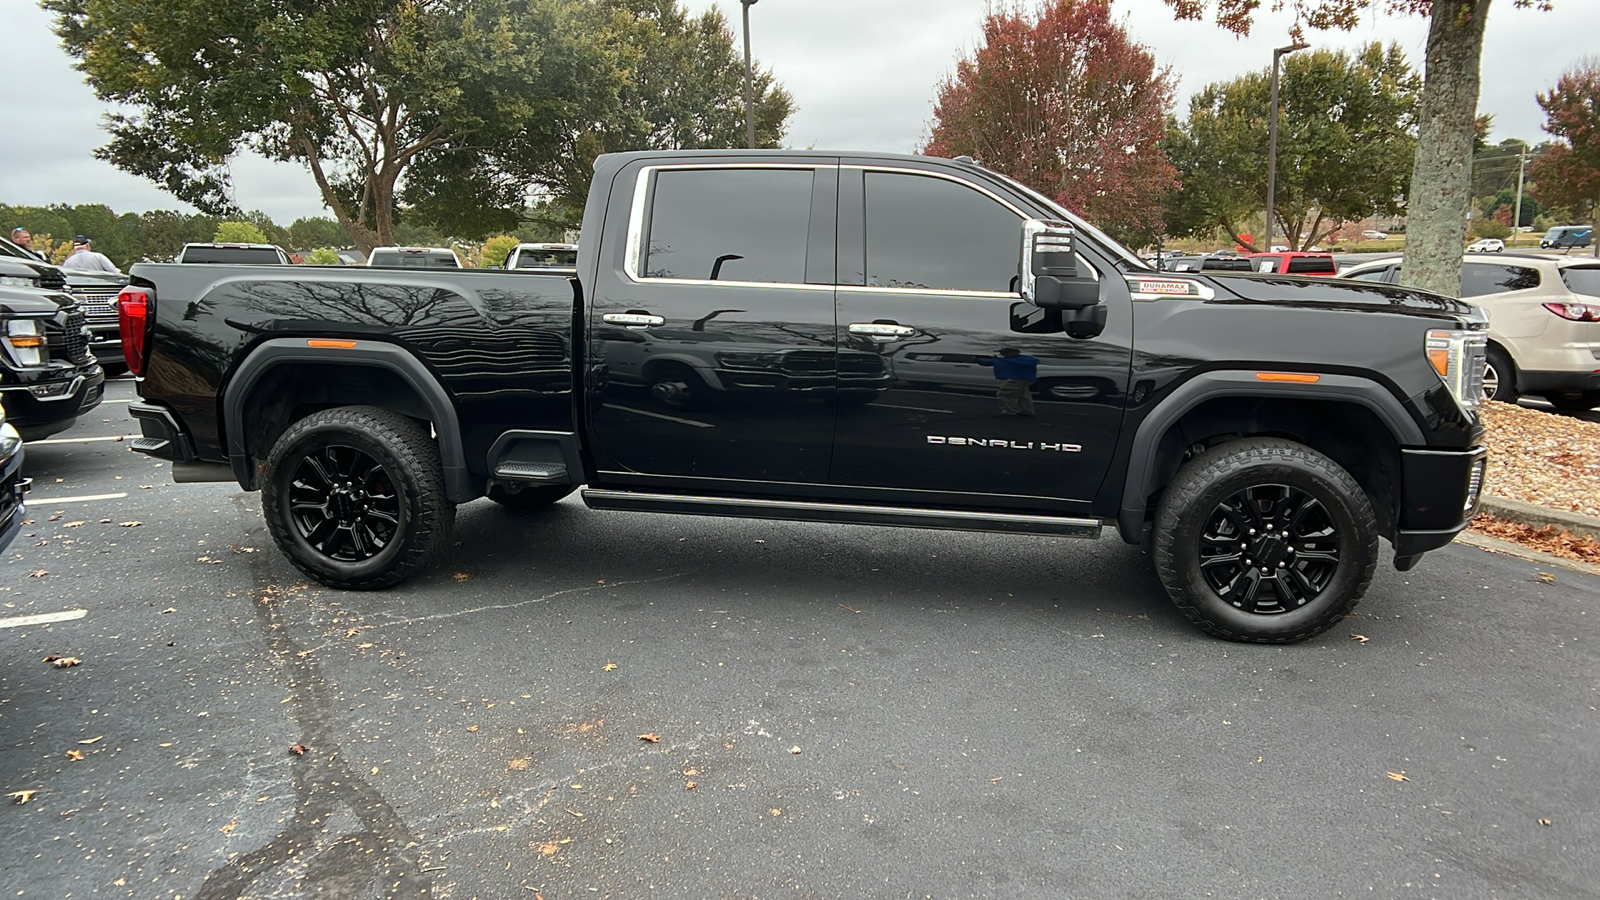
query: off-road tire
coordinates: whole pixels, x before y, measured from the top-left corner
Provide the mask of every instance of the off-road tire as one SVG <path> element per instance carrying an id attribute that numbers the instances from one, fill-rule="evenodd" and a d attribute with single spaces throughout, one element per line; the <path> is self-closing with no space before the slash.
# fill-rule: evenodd
<path id="1" fill-rule="evenodd" d="M 571 494 L 578 487 L 574 485 L 549 485 L 524 487 L 514 492 L 498 484 L 488 487 L 487 498 L 509 510 L 522 511 L 533 511 L 545 509 Z"/>
<path id="2" fill-rule="evenodd" d="M 1519 395 L 1516 385 L 1517 378 L 1515 365 L 1507 354 L 1498 347 L 1492 346 L 1487 349 L 1487 355 L 1486 388 L 1485 395 L 1486 399 L 1510 403 L 1515 403 Z M 1488 392 L 1487 386 L 1492 373 L 1496 386 L 1492 394 Z"/>
<path id="3" fill-rule="evenodd" d="M 439 449 L 424 423 L 377 407 L 354 406 L 319 411 L 292 424 L 275 444 L 267 459 L 263 489 L 263 513 L 274 541 L 297 568 L 320 583 L 334 588 L 372 590 L 395 586 L 427 566 L 448 543 L 456 510 L 446 497 Z M 357 451 L 372 462 L 373 498 L 387 490 L 395 521 L 392 532 L 379 550 L 362 559 L 340 559 L 312 545 L 290 507 L 297 490 L 304 499 L 308 490 L 305 467 L 313 454 L 325 454 L 331 449 L 335 456 Z"/>
<path id="4" fill-rule="evenodd" d="M 1293 643 L 1321 634 L 1343 619 L 1357 604 L 1371 581 L 1378 556 L 1379 529 L 1368 497 L 1353 477 L 1329 458 L 1301 444 L 1276 438 L 1249 438 L 1216 445 L 1183 465 L 1165 492 L 1154 523 L 1154 558 L 1158 575 L 1178 609 L 1205 633 L 1229 640 L 1258 643 Z M 1256 592 L 1233 594 L 1245 600 L 1272 586 L 1268 603 L 1281 599 L 1282 610 L 1246 611 L 1215 589 L 1202 565 L 1202 536 L 1208 525 L 1228 519 L 1223 507 L 1256 490 L 1265 498 L 1251 501 L 1257 507 L 1280 490 L 1288 497 L 1301 496 L 1316 502 L 1304 504 L 1308 517 L 1292 528 L 1305 529 L 1292 540 L 1273 539 L 1269 528 L 1261 538 L 1239 538 L 1240 556 L 1269 554 L 1288 563 L 1281 568 L 1267 560 L 1274 574 L 1256 580 L 1252 566 L 1229 566 L 1225 553 L 1206 558 L 1212 574 L 1238 572 L 1231 587 L 1241 587 L 1240 579 L 1259 581 Z M 1286 592 L 1296 570 L 1302 575 L 1295 584 L 1321 583 L 1318 589 L 1295 588 L 1303 598 L 1291 598 Z M 1310 526 L 1322 524 L 1332 537 L 1313 537 Z M 1296 540 L 1306 548 L 1299 557 L 1293 555 Z M 1330 540 L 1335 562 L 1325 561 Z M 1289 609 L 1290 599 L 1300 599 L 1303 604 Z M 1272 546 L 1263 548 L 1259 541 L 1272 538 Z M 1225 543 L 1207 538 L 1214 549 Z M 1320 549 L 1312 556 L 1313 541 Z M 1268 516 L 1264 521 L 1285 521 Z"/>

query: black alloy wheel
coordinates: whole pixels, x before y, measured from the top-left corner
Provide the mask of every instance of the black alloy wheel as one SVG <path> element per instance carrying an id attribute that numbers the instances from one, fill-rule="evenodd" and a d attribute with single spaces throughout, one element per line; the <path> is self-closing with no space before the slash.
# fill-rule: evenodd
<path id="1" fill-rule="evenodd" d="M 289 496 L 290 517 L 301 539 L 328 558 L 344 562 L 361 562 L 377 556 L 390 544 L 398 530 L 402 513 L 399 493 L 381 462 L 354 446 L 331 444 L 301 458 L 292 478 Z"/>
<path id="2" fill-rule="evenodd" d="M 1274 484 L 1249 486 L 1218 504 L 1199 535 L 1199 566 L 1207 582 L 1219 597 L 1234 607 L 1256 615 L 1275 615 L 1293 611 L 1316 599 L 1327 588 L 1338 568 L 1341 547 L 1336 524 L 1322 503 L 1301 489 L 1287 485 Z"/>
<path id="3" fill-rule="evenodd" d="M 1234 440 L 1211 447 L 1186 462 L 1166 487 L 1158 508 L 1153 533 L 1153 554 L 1157 572 L 1177 608 L 1205 633 L 1231 640 L 1264 643 L 1291 643 L 1330 629 L 1356 606 L 1375 572 L 1381 528 L 1364 489 L 1346 470 L 1322 453 L 1290 440 L 1257 437 Z"/>
<path id="4" fill-rule="evenodd" d="M 277 441 L 267 459 L 262 494 L 263 512 L 275 542 L 295 566 L 324 585 L 350 589 L 380 589 L 398 584 L 425 566 L 447 545 L 454 520 L 454 506 L 446 497 L 439 449 L 423 422 L 376 407 L 342 407 L 316 412 L 292 424 Z"/>

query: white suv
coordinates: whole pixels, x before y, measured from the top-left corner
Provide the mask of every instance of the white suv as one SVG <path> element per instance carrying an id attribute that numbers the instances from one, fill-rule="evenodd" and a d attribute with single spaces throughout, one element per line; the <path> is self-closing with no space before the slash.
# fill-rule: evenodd
<path id="1" fill-rule="evenodd" d="M 1506 254 L 1491 260 L 1469 257 L 1463 261 L 1461 297 L 1484 309 L 1490 320 L 1488 364 L 1484 384 L 1486 398 L 1511 402 L 1521 394 L 1541 395 L 1559 410 L 1576 411 L 1600 408 L 1600 259 Z M 1367 281 L 1397 283 L 1402 259 L 1395 257 L 1371 261 L 1346 270 L 1341 277 Z"/>

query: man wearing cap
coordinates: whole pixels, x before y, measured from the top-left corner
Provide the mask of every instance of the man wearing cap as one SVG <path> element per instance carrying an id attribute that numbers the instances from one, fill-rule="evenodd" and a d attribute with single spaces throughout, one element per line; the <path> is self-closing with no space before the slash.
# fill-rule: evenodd
<path id="1" fill-rule="evenodd" d="M 26 228 L 19 226 L 12 230 L 11 237 L 12 242 L 32 256 L 42 261 L 49 262 L 47 256 L 42 252 L 33 248 L 31 241 L 31 235 Z"/>
<path id="2" fill-rule="evenodd" d="M 87 236 L 80 234 L 75 237 L 73 244 L 73 252 L 61 263 L 62 269 L 70 269 L 119 273 L 120 271 L 106 256 L 92 250 L 91 241 Z"/>

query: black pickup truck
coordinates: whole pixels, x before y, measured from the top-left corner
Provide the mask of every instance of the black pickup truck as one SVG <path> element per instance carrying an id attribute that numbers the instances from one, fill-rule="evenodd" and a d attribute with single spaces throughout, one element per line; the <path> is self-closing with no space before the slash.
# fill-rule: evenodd
<path id="1" fill-rule="evenodd" d="M 1333 626 L 1364 594 L 1386 538 L 1402 571 L 1453 539 L 1475 512 L 1485 467 L 1478 414 L 1486 322 L 1473 307 L 1451 298 L 1381 284 L 1257 274 L 1163 274 L 1045 197 L 968 161 L 911 156 L 776 152 L 619 153 L 599 159 L 585 213 L 576 276 L 516 272 L 137 265 L 119 301 L 125 352 L 140 381 L 138 450 L 172 461 L 176 480 L 231 480 L 260 492 L 270 533 L 297 567 L 331 587 L 380 588 L 401 582 L 444 551 L 457 505 L 483 496 L 516 510 L 540 510 L 577 489 L 590 508 L 1087 537 L 1113 522 L 1125 541 L 1151 544 L 1158 573 L 1179 608 L 1209 634 L 1264 643 L 1300 640 Z"/>

